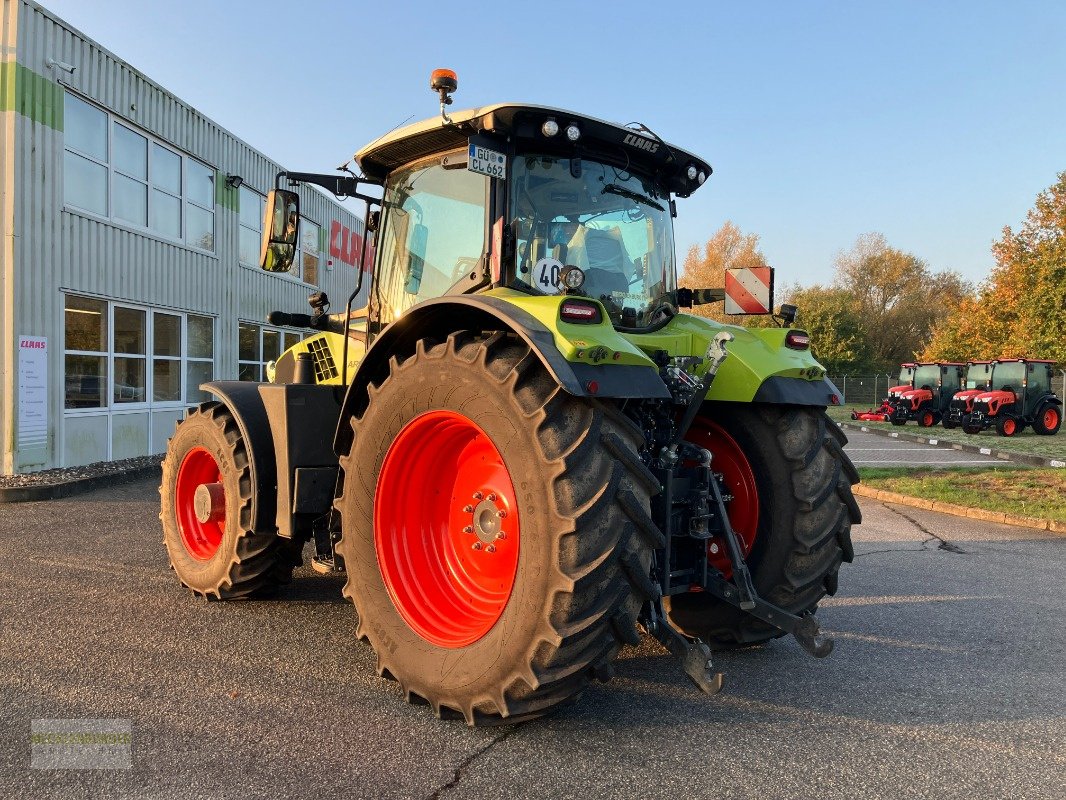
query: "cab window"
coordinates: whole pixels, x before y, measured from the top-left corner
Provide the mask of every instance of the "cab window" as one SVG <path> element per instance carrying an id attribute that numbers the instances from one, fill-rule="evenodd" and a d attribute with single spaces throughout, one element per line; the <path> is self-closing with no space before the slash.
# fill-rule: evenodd
<path id="1" fill-rule="evenodd" d="M 486 249 L 486 213 L 490 178 L 462 169 L 442 168 L 440 157 L 432 160 L 396 171 L 389 178 L 383 200 L 383 224 L 379 242 L 379 271 L 374 298 L 381 323 L 392 321 L 412 306 L 424 300 L 443 295 L 475 267 Z"/>

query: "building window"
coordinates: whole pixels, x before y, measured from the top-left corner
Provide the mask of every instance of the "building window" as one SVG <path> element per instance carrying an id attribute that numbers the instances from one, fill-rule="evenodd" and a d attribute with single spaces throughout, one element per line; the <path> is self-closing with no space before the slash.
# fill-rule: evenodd
<path id="1" fill-rule="evenodd" d="M 70 409 L 97 409 L 139 407 L 174 407 L 202 401 L 205 397 L 198 384 L 214 379 L 214 319 L 205 316 L 128 305 L 68 294 L 65 301 L 65 408 Z"/>
<path id="2" fill-rule="evenodd" d="M 66 408 L 101 408 L 107 406 L 109 331 L 109 318 L 107 302 L 84 297 L 68 296 L 66 301 L 65 316 L 66 337 L 64 363 Z"/>
<path id="3" fill-rule="evenodd" d="M 251 323 L 239 322 L 238 359 L 238 380 L 262 381 L 266 379 L 265 366 L 272 361 L 276 361 L 285 350 L 302 340 L 301 334 L 279 328 Z"/>
<path id="4" fill-rule="evenodd" d="M 239 261 L 244 264 L 251 265 L 258 265 L 260 254 L 262 225 L 264 217 L 264 198 L 246 186 L 241 186 L 239 197 Z"/>
<path id="5" fill-rule="evenodd" d="M 64 198 L 66 205 L 208 251 L 214 251 L 214 170 L 190 157 L 182 155 L 144 132 L 137 130 L 68 92 L 64 96 Z"/>
<path id="6" fill-rule="evenodd" d="M 320 255 L 319 251 L 320 229 L 318 225 L 304 218 L 300 222 L 300 228 L 297 257 L 300 274 L 304 282 L 314 285 L 319 285 L 319 271 Z"/>

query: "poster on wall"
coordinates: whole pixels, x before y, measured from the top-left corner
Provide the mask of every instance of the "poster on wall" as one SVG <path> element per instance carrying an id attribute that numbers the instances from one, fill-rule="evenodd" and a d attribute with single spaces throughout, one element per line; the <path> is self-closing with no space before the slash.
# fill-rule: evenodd
<path id="1" fill-rule="evenodd" d="M 18 397 L 17 460 L 20 466 L 42 464 L 47 461 L 48 443 L 48 406 L 47 383 L 48 355 L 47 337 L 18 336 Z"/>

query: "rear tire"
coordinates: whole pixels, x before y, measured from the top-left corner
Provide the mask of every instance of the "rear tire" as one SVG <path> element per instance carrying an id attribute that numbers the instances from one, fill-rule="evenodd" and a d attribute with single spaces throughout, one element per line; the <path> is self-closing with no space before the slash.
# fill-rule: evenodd
<path id="1" fill-rule="evenodd" d="M 942 424 L 944 428 L 950 430 L 955 429 L 960 426 L 954 418 L 946 417 L 942 420 Z"/>
<path id="2" fill-rule="evenodd" d="M 812 613 L 821 597 L 836 593 L 839 564 L 852 561 L 854 556 L 850 535 L 851 526 L 860 522 L 862 517 L 851 490 L 859 475 L 842 448 L 847 439 L 821 408 L 711 403 L 704 411 L 740 445 L 750 464 L 758 492 L 758 522 L 754 545 L 747 560 L 757 592 L 765 599 L 796 614 Z M 782 635 L 781 631 L 705 593 L 689 593 L 663 598 L 670 620 L 688 636 L 697 636 L 715 647 L 754 645 Z M 741 509 L 730 509 L 731 522 Z"/>
<path id="3" fill-rule="evenodd" d="M 171 565 L 181 582 L 196 594 L 215 599 L 233 599 L 265 594 L 290 581 L 293 568 L 299 564 L 302 543 L 279 538 L 274 531 L 258 532 L 252 529 L 252 483 L 246 446 L 232 413 L 220 402 L 208 402 L 200 405 L 178 423 L 162 465 L 160 517 Z M 197 491 L 205 484 L 213 485 L 220 498 L 213 518 L 203 521 L 196 516 L 195 501 Z"/>
<path id="4" fill-rule="evenodd" d="M 462 332 L 439 344 L 423 340 L 404 362 L 392 358 L 388 378 L 370 390 L 369 407 L 353 422 L 354 440 L 350 453 L 341 459 L 345 486 L 337 504 L 344 523 L 338 549 L 349 573 L 344 591 L 359 611 L 357 633 L 377 651 L 379 674 L 397 679 L 408 702 L 429 704 L 438 716 L 464 718 L 469 725 L 509 723 L 540 716 L 577 696 L 594 677 L 606 679 L 622 643 L 639 643 L 635 620 L 644 601 L 659 594 L 650 577 L 651 551 L 663 541 L 650 516 L 650 497 L 660 486 L 636 453 L 644 440 L 638 428 L 611 405 L 566 394 L 527 346 L 502 333 L 482 338 Z M 488 554 L 494 508 L 503 509 L 504 536 Z M 432 428 L 422 453 L 413 439 Z M 485 458 L 492 478 L 476 477 Z M 474 580 L 476 593 L 463 592 L 460 582 Z M 484 509 L 490 512 L 488 529 L 479 520 Z M 487 595 L 489 604 L 475 607 L 475 598 Z M 408 475 L 409 495 L 405 496 L 402 476 Z"/>
<path id="5" fill-rule="evenodd" d="M 1037 413 L 1036 417 L 1032 425 L 1034 432 L 1039 435 L 1053 435 L 1057 433 L 1061 426 L 1062 420 L 1062 413 L 1061 408 L 1052 404 L 1047 406 Z"/>

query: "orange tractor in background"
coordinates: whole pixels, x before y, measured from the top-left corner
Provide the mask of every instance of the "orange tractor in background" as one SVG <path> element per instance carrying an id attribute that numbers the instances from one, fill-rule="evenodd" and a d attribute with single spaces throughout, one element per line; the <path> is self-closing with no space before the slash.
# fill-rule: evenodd
<path id="1" fill-rule="evenodd" d="M 993 362 L 990 390 L 973 397 L 971 414 L 963 418 L 962 426 L 965 433 L 976 434 L 994 425 L 1000 436 L 1013 436 L 1029 425 L 1038 435 L 1053 435 L 1058 432 L 1062 421 L 1062 402 L 1051 389 L 1053 361 L 1029 359 L 1001 359 Z"/>
<path id="2" fill-rule="evenodd" d="M 968 415 L 973 412 L 973 401 L 979 395 L 991 389 L 991 380 L 994 361 L 969 361 L 966 368 L 965 381 L 965 389 L 955 393 L 950 402 L 948 411 L 942 421 L 943 427 L 947 429 L 962 427 Z"/>
<path id="3" fill-rule="evenodd" d="M 945 415 L 955 394 L 961 387 L 966 364 L 955 362 L 920 362 L 915 367 L 911 388 L 904 390 L 895 401 L 891 412 L 888 416 L 891 423 L 898 426 L 903 425 L 909 420 L 916 420 L 921 427 L 931 427 L 937 424 Z"/>

